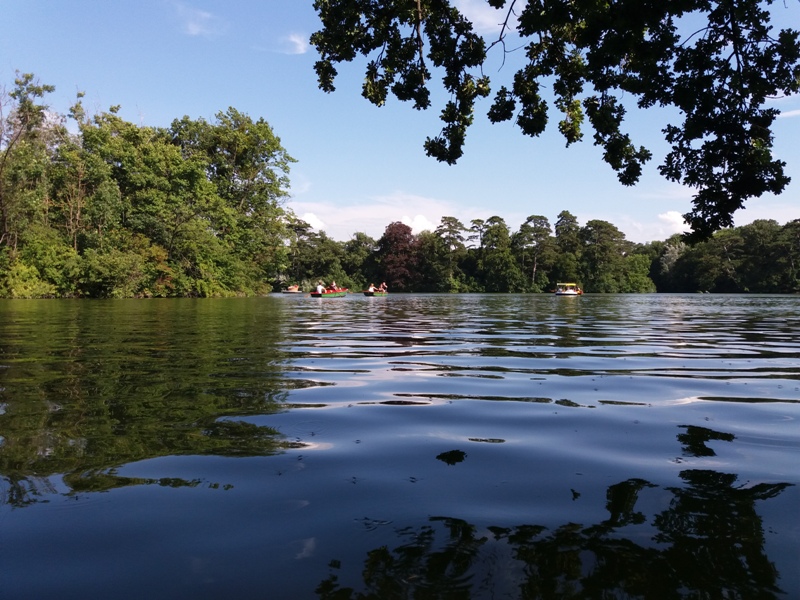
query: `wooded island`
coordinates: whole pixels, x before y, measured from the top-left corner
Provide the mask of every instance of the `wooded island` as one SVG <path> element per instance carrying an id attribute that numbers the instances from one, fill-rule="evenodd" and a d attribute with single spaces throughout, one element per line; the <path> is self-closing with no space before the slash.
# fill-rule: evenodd
<path id="1" fill-rule="evenodd" d="M 707 240 L 689 246 L 680 235 L 646 244 L 631 243 L 614 224 L 594 219 L 581 226 L 568 210 L 560 211 L 553 227 L 544 215 L 532 215 L 514 231 L 498 215 L 464 224 L 454 217 L 443 217 L 437 229 L 416 234 L 402 222 L 389 223 L 378 241 L 358 231 L 347 242 L 336 241 L 302 221 L 287 206 L 290 164 L 294 161 L 264 119 L 255 120 L 233 108 L 218 113 L 213 122 L 185 117 L 174 120 L 169 128 L 147 127 L 126 122 L 117 115 L 119 106 L 89 117 L 79 97 L 67 116 L 52 113 L 42 99 L 54 87 L 40 84 L 32 74 L 19 74 L 13 90 L 0 99 L 0 298 L 35 298 L 214 297 L 264 294 L 294 283 L 307 291 L 319 280 L 335 280 L 343 287 L 362 290 L 372 281 L 386 281 L 392 292 L 548 292 L 560 281 L 579 281 L 586 292 L 796 292 L 800 287 L 800 219 L 782 225 L 770 219 L 721 230 Z"/>

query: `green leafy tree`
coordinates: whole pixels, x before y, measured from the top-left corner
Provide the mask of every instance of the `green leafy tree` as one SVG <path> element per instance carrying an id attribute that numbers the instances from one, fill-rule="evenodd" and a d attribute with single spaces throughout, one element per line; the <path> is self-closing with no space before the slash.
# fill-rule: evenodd
<path id="1" fill-rule="evenodd" d="M 281 205 L 287 194 L 289 164 L 293 161 L 264 119 L 254 120 L 232 108 L 217 114 L 215 122 L 176 120 L 170 129 L 137 126 L 118 117 L 119 106 L 89 117 L 83 107 L 81 92 L 69 112 L 79 131 L 72 135 L 64 126 L 64 118 L 51 112 L 41 100 L 54 87 L 39 84 L 31 74 L 18 75 L 12 92 L 0 91 L 0 253 L 2 257 L 1 294 L 18 296 L 81 295 L 112 297 L 166 295 L 214 296 L 261 293 L 288 267 L 292 214 Z M 341 254 L 341 247 L 328 240 L 332 253 Z M 340 266 L 329 272 L 345 275 Z"/>
<path id="2" fill-rule="evenodd" d="M 286 180 L 272 172 L 271 153 L 283 151 L 263 121 L 255 123 L 235 111 L 218 115 L 220 123 L 212 125 L 204 121 L 192 122 L 185 118 L 173 125 L 174 131 L 138 127 L 120 119 L 113 109 L 93 118 L 93 127 L 84 127 L 84 148 L 99 156 L 110 166 L 122 200 L 119 226 L 144 236 L 167 251 L 170 263 L 175 265 L 175 293 L 181 295 L 225 295 L 257 292 L 265 288 L 267 280 L 275 278 L 287 259 L 285 213 L 279 203 Z M 223 183 L 225 176 L 233 183 Z"/>
<path id="3" fill-rule="evenodd" d="M 321 55 L 315 66 L 321 90 L 333 92 L 338 63 L 353 61 L 359 54 L 369 58 L 361 95 L 381 107 L 390 94 L 423 110 L 431 105 L 432 72 L 441 73 L 443 89 L 450 95 L 441 112 L 442 131 L 424 142 L 426 154 L 451 164 L 461 157 L 468 127 L 473 123 L 476 102 L 490 95 L 490 81 L 483 68 L 493 46 L 509 57 L 508 38 L 518 35 L 526 52 L 508 82 L 497 89 L 487 117 L 493 122 L 514 121 L 524 135 L 538 136 L 547 128 L 551 101 L 561 118 L 557 126 L 569 145 L 582 139 L 586 118 L 594 131 L 594 143 L 603 149 L 603 157 L 624 185 L 636 184 L 652 152 L 635 144 L 623 127 L 629 97 L 641 110 L 656 106 L 674 107 L 675 121 L 662 129 L 670 149 L 659 169 L 664 177 L 696 189 L 692 211 L 684 216 L 699 238 L 732 224 L 732 215 L 748 199 L 767 192 L 780 193 L 788 183 L 783 162 L 772 157 L 773 124 L 778 111 L 764 106 L 769 98 L 796 93 L 800 88 L 800 43 L 797 30 L 772 31 L 769 0 L 689 0 L 678 2 L 627 0 L 608 2 L 597 0 L 531 0 L 521 6 L 513 0 L 486 0 L 498 12 L 496 40 L 489 45 L 451 0 L 386 1 L 358 0 L 316 0 L 314 4 L 323 25 L 310 39 Z"/>
<path id="4" fill-rule="evenodd" d="M 650 244 L 651 247 L 659 246 L 658 252 L 652 258 L 650 273 L 651 278 L 656 284 L 658 291 L 663 292 L 669 292 L 686 291 L 685 287 L 678 277 L 679 274 L 675 267 L 679 259 L 686 250 L 687 246 L 681 234 L 675 234 L 665 241 Z"/>
<path id="5" fill-rule="evenodd" d="M 580 236 L 580 226 L 576 217 L 566 210 L 559 212 L 555 226 L 556 243 L 561 253 L 570 253 L 579 255 L 582 246 L 582 242 Z"/>
<path id="6" fill-rule="evenodd" d="M 655 287 L 654 291 L 659 291 L 659 279 L 660 269 L 659 260 L 663 254 L 666 243 L 665 241 L 653 241 L 642 244 L 634 244 L 629 255 L 641 255 L 645 257 L 648 265 L 647 275 L 651 282 Z"/>
<path id="7" fill-rule="evenodd" d="M 119 189 L 111 174 L 111 167 L 96 153 L 88 151 L 83 148 L 81 136 L 68 136 L 57 148 L 51 170 L 50 178 L 52 189 L 51 195 L 53 204 L 51 222 L 60 228 L 76 250 L 87 245 L 96 245 L 106 229 L 115 227 L 119 223 L 120 209 L 120 194 Z M 79 125 L 82 129 L 91 127 L 91 123 L 79 121 Z M 73 115 L 78 111 L 73 106 Z"/>
<path id="8" fill-rule="evenodd" d="M 483 241 L 484 246 L 482 255 L 479 261 L 478 274 L 486 292 L 514 292 L 524 290 L 524 276 L 519 270 L 511 250 L 511 241 L 509 229 L 504 220 L 497 216 L 493 216 L 486 220 Z"/>
<path id="9" fill-rule="evenodd" d="M 43 295 L 49 296 L 72 297 L 78 294 L 77 282 L 81 274 L 82 266 L 82 258 L 69 241 L 54 228 L 42 224 L 30 225 L 20 236 L 20 248 L 18 254 L 18 259 L 27 266 L 34 268 L 44 284 L 51 287 L 49 293 Z"/>
<path id="10" fill-rule="evenodd" d="M 459 219 L 449 216 L 443 216 L 434 233 L 439 237 L 444 247 L 447 267 L 444 279 L 447 283 L 442 291 L 454 292 L 458 291 L 464 287 L 462 272 L 459 265 L 466 255 L 465 234 L 467 230 Z"/>
<path id="11" fill-rule="evenodd" d="M 450 268 L 450 252 L 443 238 L 434 232 L 424 231 L 417 235 L 416 245 L 417 257 L 416 279 L 414 287 L 415 291 L 426 292 L 446 292 L 457 291 L 457 286 L 452 278 Z"/>
<path id="12" fill-rule="evenodd" d="M 582 246 L 580 235 L 580 227 L 576 217 L 566 210 L 559 212 L 555 226 L 555 240 L 558 252 L 553 270 L 553 279 L 557 282 L 580 282 L 579 267 L 579 262 Z"/>
<path id="13" fill-rule="evenodd" d="M 651 293 L 656 292 L 656 287 L 649 275 L 650 271 L 651 262 L 647 255 L 643 254 L 629 254 L 624 257 L 623 266 L 622 279 L 619 291 L 626 293 Z"/>
<path id="14" fill-rule="evenodd" d="M 589 292 L 599 292 L 612 293 L 624 290 L 624 256 L 629 247 L 626 243 L 624 234 L 612 224 L 606 221 L 598 220 L 591 220 L 582 228 L 580 233 L 584 244 L 581 256 L 581 268 L 583 275 L 584 289 Z M 646 268 L 649 273 L 649 261 Z"/>
<path id="15" fill-rule="evenodd" d="M 189 285 L 182 281 L 183 275 L 175 270 L 168 262 L 168 252 L 163 248 L 154 244 L 144 235 L 131 232 L 125 229 L 118 229 L 109 233 L 103 245 L 96 248 L 88 248 L 83 252 L 77 289 L 78 295 L 99 298 L 156 297 L 170 296 L 184 291 L 181 286 Z M 193 293 L 206 292 L 202 295 L 212 295 L 209 289 L 203 288 L 208 282 L 194 283 Z"/>
<path id="16" fill-rule="evenodd" d="M 54 296 L 56 292 L 55 286 L 43 280 L 35 267 L 27 264 L 20 260 L 14 260 L 7 265 L 0 279 L 0 293 L 3 297 L 12 298 L 48 298 Z"/>
<path id="17" fill-rule="evenodd" d="M 781 227 L 775 220 L 756 220 L 750 224 L 737 228 L 738 232 L 742 237 L 743 249 L 740 267 L 741 277 L 741 283 L 743 291 L 763 293 L 778 290 L 782 291 L 782 284 L 783 274 L 788 269 L 786 248 L 781 242 Z"/>
<path id="18" fill-rule="evenodd" d="M 384 233 L 377 242 L 378 248 L 376 254 L 377 264 L 382 271 L 390 291 L 412 291 L 417 263 L 417 256 L 416 239 L 410 227 L 400 222 L 393 222 L 386 227 Z"/>
<path id="19" fill-rule="evenodd" d="M 487 225 L 485 220 L 481 219 L 473 219 L 471 221 L 469 231 L 473 232 L 466 238 L 472 243 L 472 247 L 476 247 L 479 251 L 484 249 L 484 235 Z"/>
<path id="20" fill-rule="evenodd" d="M 674 268 L 678 277 L 682 280 L 684 289 L 679 291 L 692 291 L 726 293 L 743 292 L 741 276 L 742 257 L 745 250 L 742 237 L 735 229 L 719 231 L 708 240 L 687 248 L 677 261 Z"/>
<path id="21" fill-rule="evenodd" d="M 522 271 L 530 273 L 530 290 L 536 292 L 541 292 L 547 288 L 549 280 L 543 268 L 547 269 L 552 265 L 555 259 L 555 242 L 552 236 L 552 230 L 548 219 L 541 215 L 530 215 L 520 227 L 519 231 L 513 236 L 512 242 L 518 249 Z"/>
<path id="22" fill-rule="evenodd" d="M 304 288 L 309 288 L 312 284 L 303 264 L 304 259 L 303 252 L 305 241 L 311 233 L 312 229 L 310 224 L 294 215 L 289 214 L 286 225 L 287 235 L 286 240 L 289 246 L 287 257 L 283 270 L 277 278 L 277 284 L 281 287 L 292 285 L 300 285 Z M 313 278 L 314 274 L 309 274 Z"/>
<path id="23" fill-rule="evenodd" d="M 785 267 L 782 273 L 782 279 L 781 290 L 787 292 L 795 292 L 800 291 L 800 220 L 793 220 L 783 226 L 780 233 L 780 242 L 783 247 L 783 254 L 782 261 Z"/>
<path id="24" fill-rule="evenodd" d="M 207 162 L 207 174 L 217 188 L 219 194 L 238 214 L 249 215 L 269 207 L 287 197 L 289 165 L 295 161 L 285 150 L 269 124 L 263 119 L 254 120 L 250 117 L 231 107 L 226 112 L 218 112 L 214 123 L 210 124 L 201 119 L 193 121 L 186 117 L 172 122 L 171 135 L 189 157 L 200 153 Z"/>
<path id="25" fill-rule="evenodd" d="M 708 240 L 708 245 L 715 254 L 720 258 L 722 266 L 722 272 L 713 289 L 718 292 L 736 292 L 747 291 L 744 287 L 742 279 L 743 259 L 747 249 L 744 245 L 744 240 L 739 229 L 733 228 L 718 232 Z"/>
<path id="26" fill-rule="evenodd" d="M 185 157 L 165 130 L 137 126 L 123 121 L 113 111 L 94 118 L 97 124 L 96 139 L 102 143 L 91 148 L 99 152 L 112 167 L 124 201 L 122 225 L 132 234 L 140 234 L 165 250 L 182 275 L 175 282 L 177 292 L 181 295 L 213 296 L 234 293 L 246 280 L 243 267 L 232 258 L 232 245 L 219 234 L 220 228 L 232 221 L 231 212 L 217 193 L 213 184 L 206 176 L 206 163 L 202 156 L 196 155 Z"/>
<path id="27" fill-rule="evenodd" d="M 255 120 L 231 107 L 227 111 L 217 113 L 215 123 L 208 123 L 202 119 L 193 121 L 186 117 L 174 121 L 170 131 L 174 142 L 180 146 L 185 156 L 199 159 L 204 165 L 208 179 L 213 183 L 228 212 L 220 213 L 221 218 L 217 226 L 217 235 L 227 241 L 239 258 L 257 265 L 259 277 L 267 279 L 282 271 L 288 258 L 283 240 L 289 236 L 286 227 L 286 212 L 281 206 L 288 194 L 290 164 L 295 161 L 282 146 L 270 125 L 263 119 Z"/>
<path id="28" fill-rule="evenodd" d="M 47 121 L 47 105 L 40 103 L 42 98 L 55 90 L 55 86 L 40 84 L 32 74 L 21 74 L 17 72 L 14 89 L 10 92 L 0 89 L 0 246 L 7 246 L 16 249 L 20 234 L 28 224 L 45 215 L 47 208 L 47 173 L 50 160 L 47 133 L 54 128 Z"/>
<path id="29" fill-rule="evenodd" d="M 376 241 L 366 233 L 356 232 L 351 239 L 344 243 L 343 248 L 344 252 L 341 261 L 344 270 L 355 289 L 366 289 L 371 282 L 379 284 L 380 275 L 377 271 L 374 254 L 377 247 Z"/>
<path id="30" fill-rule="evenodd" d="M 311 288 L 320 280 L 328 284 L 335 280 L 339 286 L 349 287 L 351 283 L 342 266 L 342 260 L 345 254 L 342 244 L 328 237 L 324 231 L 314 232 L 310 228 L 301 235 L 297 235 L 296 246 L 292 251 L 294 255 L 295 280 L 304 282 L 305 286 Z"/>

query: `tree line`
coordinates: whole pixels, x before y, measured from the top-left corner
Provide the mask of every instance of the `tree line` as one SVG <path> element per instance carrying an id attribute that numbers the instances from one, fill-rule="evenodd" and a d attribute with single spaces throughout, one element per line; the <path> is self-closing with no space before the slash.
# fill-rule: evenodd
<path id="1" fill-rule="evenodd" d="M 473 220 L 467 226 L 454 217 L 444 216 L 436 230 L 414 234 L 408 224 L 391 222 L 377 241 L 360 232 L 347 242 L 338 242 L 298 220 L 289 263 L 281 278 L 310 288 L 319 277 L 360 290 L 371 283 L 386 281 L 391 291 L 455 293 L 461 292 L 536 293 L 552 291 L 557 282 L 578 282 L 589 293 L 646 293 L 650 292 L 789 293 L 800 291 L 800 219 L 780 226 L 775 220 L 759 220 L 744 226 L 721 230 L 706 241 L 690 244 L 679 233 L 665 240 L 640 244 L 626 240 L 624 233 L 608 221 L 591 220 L 581 227 L 576 217 L 567 210 L 560 212 L 553 227 L 544 215 L 531 215 L 513 232 L 500 216 Z"/>
<path id="2" fill-rule="evenodd" d="M 294 283 L 309 291 L 321 279 L 357 290 L 385 280 L 394 292 L 548 292 L 559 281 L 576 281 L 588 292 L 796 292 L 800 287 L 800 220 L 783 225 L 765 220 L 717 232 L 704 242 L 689 244 L 680 234 L 660 242 L 633 244 L 613 223 L 593 219 L 581 227 L 570 211 L 562 210 L 553 226 L 544 215 L 531 215 L 514 231 L 498 215 L 464 224 L 454 217 L 444 216 L 435 230 L 414 234 L 409 226 L 393 221 L 377 240 L 360 231 L 343 243 L 313 229 L 284 205 L 288 197 L 289 169 L 293 160 L 265 120 L 255 120 L 231 107 L 211 121 L 182 117 L 166 128 L 138 126 L 120 118 L 116 107 L 89 117 L 78 96 L 67 117 L 52 113 L 42 99 L 54 87 L 40 84 L 31 74 L 18 75 L 12 91 L 0 97 L 0 297 L 201 297 L 264 294 Z"/>

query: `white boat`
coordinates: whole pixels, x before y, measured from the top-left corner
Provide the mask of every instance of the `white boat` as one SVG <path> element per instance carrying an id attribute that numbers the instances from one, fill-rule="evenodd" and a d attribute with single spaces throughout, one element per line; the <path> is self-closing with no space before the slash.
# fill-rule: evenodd
<path id="1" fill-rule="evenodd" d="M 555 291 L 555 295 L 560 296 L 578 296 L 583 294 L 582 289 L 575 283 L 557 283 Z"/>

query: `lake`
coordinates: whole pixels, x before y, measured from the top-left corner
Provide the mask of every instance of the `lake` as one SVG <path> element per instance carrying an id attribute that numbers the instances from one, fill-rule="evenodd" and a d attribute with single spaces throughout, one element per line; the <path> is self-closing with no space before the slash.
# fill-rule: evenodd
<path id="1" fill-rule="evenodd" d="M 719 295 L 401 295 L 320 299 L 285 294 L 262 298 L 206 300 L 0 301 L 0 598 L 21 598 L 505 598 L 800 598 L 800 300 L 797 296 Z"/>

